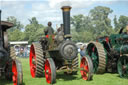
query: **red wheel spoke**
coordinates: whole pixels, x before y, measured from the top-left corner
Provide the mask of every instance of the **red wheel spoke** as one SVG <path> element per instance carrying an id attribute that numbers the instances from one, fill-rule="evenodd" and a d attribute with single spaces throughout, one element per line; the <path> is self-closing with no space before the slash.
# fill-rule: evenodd
<path id="1" fill-rule="evenodd" d="M 50 75 L 51 77 L 50 72 L 50 66 L 48 60 L 46 60 L 45 67 L 45 75 L 47 83 L 50 83 L 51 79 L 50 81 Z"/>
<path id="2" fill-rule="evenodd" d="M 35 52 L 33 44 L 30 49 L 30 70 L 32 77 L 35 77 L 36 67 L 36 59 Z"/>
<path id="3" fill-rule="evenodd" d="M 90 71 L 88 69 L 88 66 L 86 66 L 83 68 L 87 71 L 86 72 Z"/>
<path id="4" fill-rule="evenodd" d="M 92 49 L 93 53 L 95 51 L 95 47 L 93 47 Z"/>
<path id="5" fill-rule="evenodd" d="M 85 57 L 83 57 L 81 61 L 80 68 L 82 68 L 82 70 L 80 71 L 83 79 L 86 80 L 88 79 L 88 75 L 87 75 L 89 71 L 88 66 L 88 65 L 87 61 Z"/>
<path id="6" fill-rule="evenodd" d="M 17 70 L 16 63 L 17 62 L 13 61 L 12 68 L 13 76 L 12 77 L 14 85 L 17 85 L 18 80 L 17 77 Z"/>
<path id="7" fill-rule="evenodd" d="M 50 71 L 52 70 L 51 66 L 51 62 L 48 60 L 46 60 L 45 65 L 45 75 L 47 83 L 51 84 L 52 82 L 53 84 L 53 80 L 51 79 L 53 79 L 52 75 L 54 74 Z"/>

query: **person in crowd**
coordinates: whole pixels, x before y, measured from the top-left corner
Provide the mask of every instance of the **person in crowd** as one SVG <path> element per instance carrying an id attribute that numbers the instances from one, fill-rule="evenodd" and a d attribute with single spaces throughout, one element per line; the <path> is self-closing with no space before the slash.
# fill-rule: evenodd
<path id="1" fill-rule="evenodd" d="M 80 59 L 82 59 L 83 55 L 84 57 L 86 52 L 85 49 L 85 45 L 82 45 L 80 48 Z"/>

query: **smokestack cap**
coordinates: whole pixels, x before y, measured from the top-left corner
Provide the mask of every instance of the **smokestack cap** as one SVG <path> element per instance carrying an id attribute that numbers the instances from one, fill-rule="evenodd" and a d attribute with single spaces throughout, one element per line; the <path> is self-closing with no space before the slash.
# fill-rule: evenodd
<path id="1" fill-rule="evenodd" d="M 73 7 L 67 6 L 63 6 L 61 9 L 64 11 L 71 11 L 69 10 Z"/>

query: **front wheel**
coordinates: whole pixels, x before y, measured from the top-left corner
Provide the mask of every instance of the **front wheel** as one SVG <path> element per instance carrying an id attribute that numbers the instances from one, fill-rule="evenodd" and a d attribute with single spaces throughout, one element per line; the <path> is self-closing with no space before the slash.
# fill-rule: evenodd
<path id="1" fill-rule="evenodd" d="M 19 60 L 15 59 L 14 61 L 13 59 L 12 66 L 12 71 L 13 75 L 12 78 L 14 85 L 22 85 L 23 81 L 23 75 L 21 62 Z"/>
<path id="2" fill-rule="evenodd" d="M 118 61 L 117 66 L 118 72 L 120 76 L 120 77 L 127 78 L 128 78 L 128 57 L 126 56 L 121 56 Z"/>
<path id="3" fill-rule="evenodd" d="M 84 56 L 81 60 L 80 66 L 81 72 L 80 70 L 82 78 L 85 80 L 92 80 L 93 74 L 93 66 L 92 61 L 90 57 L 86 57 Z"/>
<path id="4" fill-rule="evenodd" d="M 55 64 L 52 58 L 48 58 L 45 62 L 45 75 L 47 83 L 52 84 L 56 82 L 56 71 Z"/>

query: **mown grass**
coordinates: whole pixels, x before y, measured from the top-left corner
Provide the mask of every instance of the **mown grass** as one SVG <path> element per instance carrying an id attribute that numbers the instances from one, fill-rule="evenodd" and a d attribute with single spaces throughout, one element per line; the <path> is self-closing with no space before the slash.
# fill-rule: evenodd
<path id="1" fill-rule="evenodd" d="M 93 77 L 93 80 L 91 81 L 86 81 L 82 79 L 79 71 L 78 70 L 78 75 L 70 76 L 72 75 L 65 75 L 62 73 L 57 73 L 56 83 L 53 85 L 128 85 L 128 79 L 123 79 L 118 76 L 118 74 L 116 74 L 106 73 L 102 75 L 96 75 L 96 73 Z M 23 83 L 24 81 L 23 85 L 50 85 L 46 83 L 45 77 L 41 78 L 32 78 L 30 74 L 29 61 L 29 59 L 20 59 L 22 63 L 23 71 L 24 75 L 23 78 Z M 13 83 L 9 81 L 2 79 L 0 81 L 0 85 L 13 85 Z"/>

